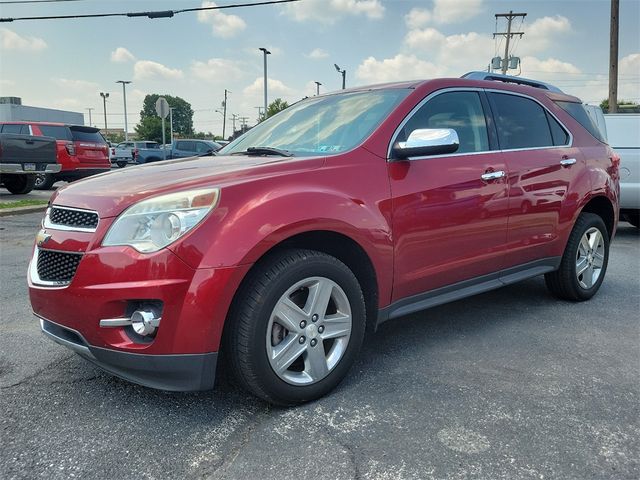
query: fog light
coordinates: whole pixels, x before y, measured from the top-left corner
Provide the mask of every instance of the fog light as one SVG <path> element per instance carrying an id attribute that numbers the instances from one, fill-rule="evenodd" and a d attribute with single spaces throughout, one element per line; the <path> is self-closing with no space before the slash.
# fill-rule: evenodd
<path id="1" fill-rule="evenodd" d="M 145 310 L 136 310 L 131 316 L 131 323 L 132 327 L 137 334 L 143 336 L 147 336 L 153 334 L 159 325 L 161 318 L 155 316 L 153 312 Z"/>

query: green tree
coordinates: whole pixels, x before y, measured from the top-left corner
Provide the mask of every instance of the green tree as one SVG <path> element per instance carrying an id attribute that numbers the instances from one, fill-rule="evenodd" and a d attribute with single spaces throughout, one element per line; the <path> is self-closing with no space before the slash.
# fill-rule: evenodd
<path id="1" fill-rule="evenodd" d="M 288 102 L 284 101 L 280 98 L 276 98 L 272 103 L 268 105 L 266 119 L 272 116 L 289 107 Z"/>
<path id="2" fill-rule="evenodd" d="M 161 122 L 155 111 L 155 106 L 156 102 L 159 97 L 164 97 L 173 111 L 173 126 L 174 134 L 183 137 L 189 137 L 193 135 L 193 111 L 190 103 L 180 97 L 168 95 L 150 94 L 145 97 L 143 104 L 143 108 L 140 114 L 140 123 L 135 132 L 140 136 L 139 126 L 145 134 L 153 133 L 155 138 L 141 136 L 138 138 L 150 140 L 156 140 L 157 134 L 154 129 L 156 125 L 160 125 L 160 141 L 161 139 Z M 167 121 L 165 126 L 166 130 L 166 137 L 169 141 L 170 126 Z M 159 121 L 149 121 L 148 118 L 154 118 Z"/>
<path id="3" fill-rule="evenodd" d="M 624 111 L 627 109 L 635 110 L 639 107 L 638 103 L 632 101 L 618 100 L 618 111 Z M 600 108 L 606 113 L 608 112 L 609 108 L 609 99 L 604 99 L 600 104 Z"/>
<path id="4" fill-rule="evenodd" d="M 135 130 L 137 138 L 141 140 L 155 141 L 161 144 L 162 140 L 162 119 L 157 116 L 147 116 L 141 118 L 140 122 L 136 125 Z M 167 143 L 171 142 L 170 135 L 170 130 L 168 124 L 165 124 L 165 139 Z"/>

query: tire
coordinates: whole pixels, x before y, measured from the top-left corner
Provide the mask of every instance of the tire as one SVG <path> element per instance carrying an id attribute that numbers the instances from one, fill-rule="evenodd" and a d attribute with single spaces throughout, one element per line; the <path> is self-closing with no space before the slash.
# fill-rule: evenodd
<path id="1" fill-rule="evenodd" d="M 605 225 L 601 217 L 592 213 L 581 213 L 578 218 L 570 235 L 558 270 L 545 275 L 545 282 L 547 287 L 553 295 L 559 298 L 574 301 L 584 301 L 593 297 L 600 287 L 605 277 L 609 255 L 609 236 Z M 578 275 L 579 268 L 587 270 Z"/>
<path id="2" fill-rule="evenodd" d="M 26 194 L 32 191 L 34 187 L 37 176 L 29 174 L 30 175 L 4 175 L 2 178 L 2 182 L 8 191 L 13 194 Z"/>
<path id="3" fill-rule="evenodd" d="M 37 174 L 35 180 L 35 189 L 40 190 L 50 190 L 56 181 L 55 177 L 51 174 Z"/>
<path id="4" fill-rule="evenodd" d="M 123 168 L 127 166 L 127 162 L 125 161 L 119 161 L 118 160 L 117 165 L 119 168 Z"/>
<path id="5" fill-rule="evenodd" d="M 245 389 L 266 401 L 276 405 L 289 406 L 314 400 L 328 393 L 340 383 L 357 357 L 364 338 L 366 318 L 364 297 L 357 279 L 348 267 L 335 258 L 317 251 L 296 249 L 283 251 L 268 258 L 256 266 L 237 293 L 229 316 L 224 338 L 224 347 L 232 377 Z M 313 292 L 325 293 L 326 307 L 322 301 L 315 304 Z M 282 360 L 287 353 L 289 360 Z"/>
<path id="6" fill-rule="evenodd" d="M 640 228 L 640 212 L 636 210 L 636 211 L 626 213 L 625 215 L 625 219 L 632 225 L 637 228 Z"/>

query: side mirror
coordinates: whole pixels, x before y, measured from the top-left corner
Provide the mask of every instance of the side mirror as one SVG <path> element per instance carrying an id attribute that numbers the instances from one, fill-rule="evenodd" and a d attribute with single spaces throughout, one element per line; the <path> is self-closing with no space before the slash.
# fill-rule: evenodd
<path id="1" fill-rule="evenodd" d="M 454 129 L 443 128 L 441 129 L 418 129 L 411 132 L 406 142 L 396 142 L 393 147 L 393 153 L 396 159 L 407 159 L 411 157 L 454 153 L 459 147 L 459 139 L 457 133 Z"/>

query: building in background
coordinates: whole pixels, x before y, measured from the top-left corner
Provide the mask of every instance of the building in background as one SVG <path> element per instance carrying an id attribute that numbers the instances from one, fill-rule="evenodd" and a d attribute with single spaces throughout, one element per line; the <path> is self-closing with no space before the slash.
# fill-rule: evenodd
<path id="1" fill-rule="evenodd" d="M 84 125 L 84 113 L 22 105 L 22 100 L 18 97 L 0 97 L 0 122 L 15 121 L 29 121 L 52 122 L 79 125 Z"/>

